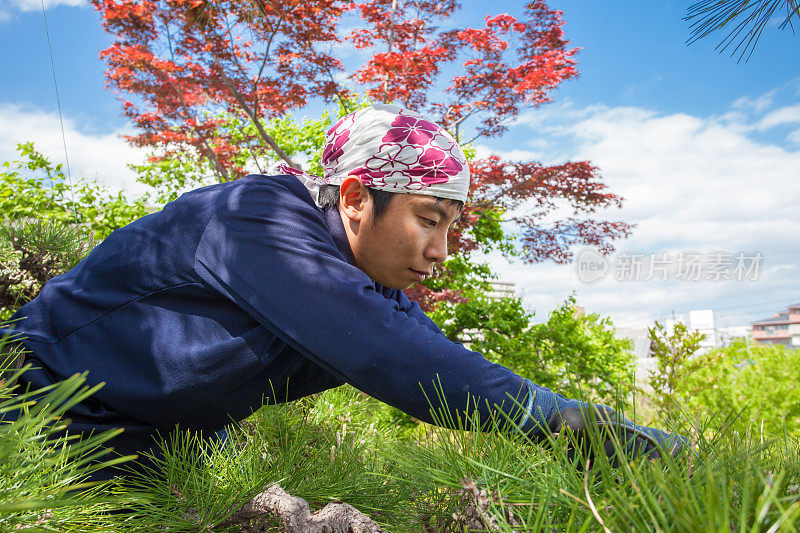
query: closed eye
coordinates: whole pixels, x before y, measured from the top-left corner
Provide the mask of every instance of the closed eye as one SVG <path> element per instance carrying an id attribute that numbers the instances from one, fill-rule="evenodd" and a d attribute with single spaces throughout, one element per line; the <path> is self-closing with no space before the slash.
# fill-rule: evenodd
<path id="1" fill-rule="evenodd" d="M 425 225 L 432 228 L 437 226 L 437 222 L 431 219 L 424 217 L 420 217 Z"/>

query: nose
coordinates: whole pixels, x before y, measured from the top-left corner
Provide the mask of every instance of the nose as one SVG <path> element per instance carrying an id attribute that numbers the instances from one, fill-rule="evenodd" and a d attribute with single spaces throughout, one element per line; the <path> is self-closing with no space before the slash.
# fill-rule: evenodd
<path id="1" fill-rule="evenodd" d="M 425 250 L 425 258 L 430 261 L 437 263 L 441 263 L 447 259 L 447 231 L 436 232 L 436 233 L 431 239 Z"/>

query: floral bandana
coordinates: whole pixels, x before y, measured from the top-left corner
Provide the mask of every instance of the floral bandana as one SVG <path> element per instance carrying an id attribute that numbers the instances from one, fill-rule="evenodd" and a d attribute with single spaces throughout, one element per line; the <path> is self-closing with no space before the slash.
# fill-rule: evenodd
<path id="1" fill-rule="evenodd" d="M 284 165 L 277 168 L 280 172 L 296 176 L 305 184 L 316 202 L 319 186 L 325 184 L 339 185 L 350 176 L 356 176 L 367 187 L 393 192 L 421 194 L 466 202 L 470 176 L 469 166 L 461 148 L 447 131 L 412 111 L 392 105 L 378 104 L 347 115 L 327 131 L 322 159 L 324 177 L 315 176 Z"/>

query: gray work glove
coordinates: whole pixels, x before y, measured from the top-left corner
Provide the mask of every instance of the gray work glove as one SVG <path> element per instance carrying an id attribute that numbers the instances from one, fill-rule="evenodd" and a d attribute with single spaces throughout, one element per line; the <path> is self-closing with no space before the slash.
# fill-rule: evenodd
<path id="1" fill-rule="evenodd" d="M 612 439 L 616 438 L 627 457 L 631 458 L 643 455 L 650 459 L 660 458 L 664 453 L 675 457 L 688 443 L 684 437 L 653 428 L 638 425 L 628 420 L 614 410 L 604 405 L 592 404 L 575 400 L 561 401 L 547 422 L 548 428 L 553 435 L 563 433 L 568 427 L 575 440 L 575 446 L 570 448 L 570 458 L 579 450 L 583 453 L 584 459 L 594 460 L 594 455 L 597 451 L 597 443 L 601 444 L 603 451 L 613 467 L 620 465 Z"/>

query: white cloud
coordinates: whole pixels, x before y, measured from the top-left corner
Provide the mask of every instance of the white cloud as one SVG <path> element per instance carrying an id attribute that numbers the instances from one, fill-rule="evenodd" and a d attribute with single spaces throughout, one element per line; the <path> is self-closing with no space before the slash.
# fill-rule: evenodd
<path id="1" fill-rule="evenodd" d="M 10 3 L 18 9 L 22 11 L 40 11 L 42 7 L 42 0 L 10 0 Z M 44 0 L 45 9 L 49 9 L 55 7 L 63 5 L 73 7 L 84 6 L 88 6 L 89 4 L 88 0 Z"/>
<path id="2" fill-rule="evenodd" d="M 0 0 L 0 23 L 6 23 L 14 18 L 14 13 L 23 12 L 41 12 L 42 8 L 42 0 Z M 89 7 L 89 0 L 44 0 L 44 6 L 46 10 L 60 6 L 75 7 Z"/>
<path id="3" fill-rule="evenodd" d="M 640 108 L 592 106 L 580 110 L 564 105 L 521 117 L 508 136 L 524 136 L 531 131 L 540 136 L 557 135 L 567 147 L 558 148 L 572 160 L 589 160 L 599 167 L 604 180 L 612 192 L 625 197 L 624 208 L 603 213 L 598 216 L 637 224 L 631 238 L 616 245 L 619 252 L 650 254 L 686 252 L 760 252 L 764 258 L 758 281 L 617 281 L 612 276 L 591 286 L 580 283 L 574 265 L 515 265 L 493 256 L 491 262 L 502 278 L 517 282 L 528 306 L 536 310 L 540 320 L 575 289 L 579 304 L 592 311 L 611 315 L 620 325 L 640 325 L 668 316 L 673 308 L 683 313 L 691 309 L 710 308 L 735 314 L 740 325 L 755 318 L 742 311 L 752 302 L 773 300 L 777 312 L 787 299 L 800 299 L 796 284 L 800 248 L 792 230 L 800 225 L 800 186 L 800 150 L 757 141 L 750 135 L 762 125 L 794 123 L 800 104 L 770 110 L 771 95 L 748 104 L 748 113 L 735 112 L 746 104 L 740 100 L 723 117 L 664 114 Z M 750 309 L 750 313 L 762 314 L 764 310 Z M 800 129 L 792 134 L 800 142 Z"/>
<path id="4" fill-rule="evenodd" d="M 714 120 L 682 115 L 655 116 L 645 113 L 634 114 L 628 109 L 618 110 L 610 109 L 573 125 L 573 134 L 580 144 L 574 156 L 579 159 L 589 159 L 599 166 L 611 189 L 627 199 L 625 214 L 643 222 L 650 220 L 657 221 L 660 235 L 684 242 L 688 240 L 707 240 L 727 242 L 738 233 L 738 225 L 701 235 L 682 226 L 687 223 L 692 229 L 699 223 L 732 223 L 758 220 L 769 210 L 771 219 L 792 218 L 797 211 L 787 192 L 795 190 L 797 173 L 800 168 L 800 153 L 787 151 L 776 146 L 757 143 L 746 136 Z"/>
<path id="5" fill-rule="evenodd" d="M 771 112 L 761 119 L 758 125 L 758 130 L 766 130 L 778 126 L 788 124 L 795 124 L 800 123 L 800 105 L 796 105 L 792 106 L 786 106 Z"/>
<path id="6" fill-rule="evenodd" d="M 771 106 L 775 97 L 779 91 L 779 89 L 774 89 L 756 98 L 748 97 L 743 97 L 736 100 L 732 106 L 734 109 L 752 111 L 759 113 Z"/>
<path id="7" fill-rule="evenodd" d="M 501 152 L 494 150 L 487 146 L 478 144 L 479 145 L 475 145 L 476 155 L 479 158 L 484 158 L 494 154 L 496 155 L 500 155 L 505 159 L 519 161 L 532 161 L 541 159 L 543 155 L 542 151 L 535 151 L 519 149 L 515 149 Z"/>
<path id="8" fill-rule="evenodd" d="M 120 137 L 123 131 L 97 135 L 81 132 L 74 121 L 65 116 L 64 122 L 66 145 L 72 177 L 96 180 L 114 191 L 124 189 L 135 194 L 142 191 L 145 187 L 135 181 L 135 174 L 125 166 L 129 163 L 138 163 L 144 160 L 145 154 L 143 150 L 132 148 Z M 19 160 L 16 144 L 33 141 L 36 148 L 54 163 L 64 163 L 64 146 L 62 141 L 61 128 L 57 113 L 28 108 L 13 104 L 0 103 L 0 161 Z"/>

